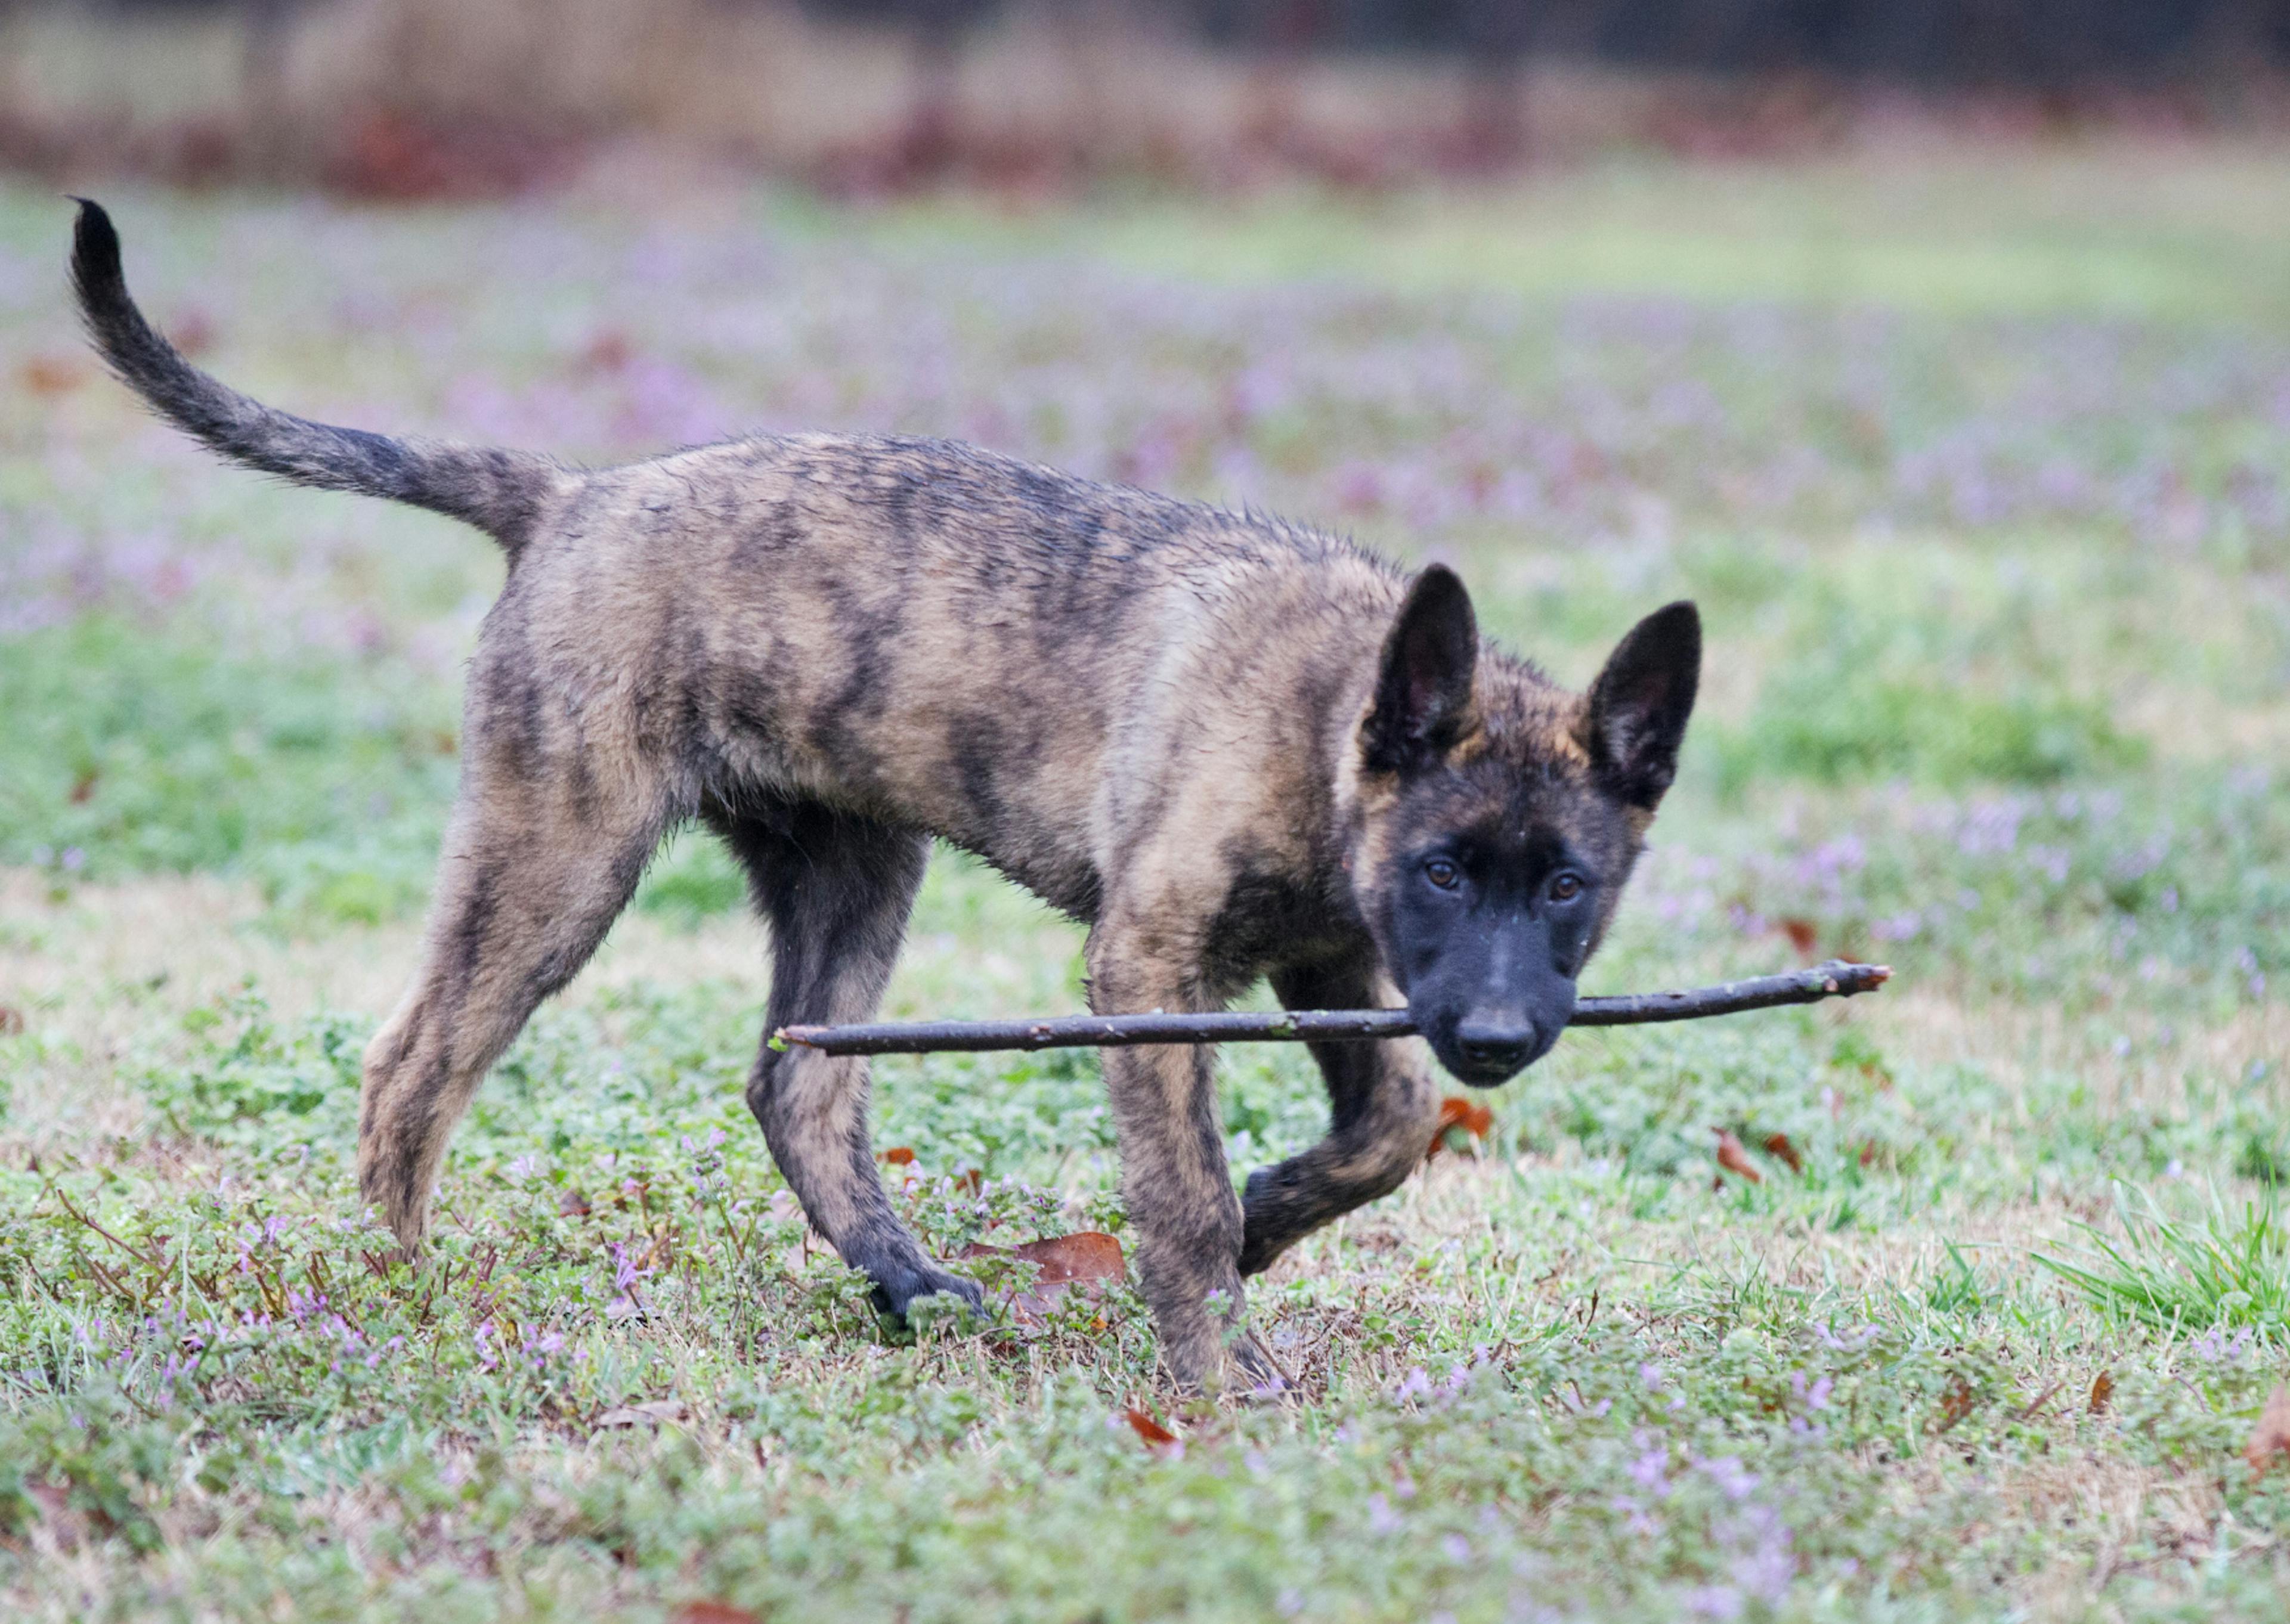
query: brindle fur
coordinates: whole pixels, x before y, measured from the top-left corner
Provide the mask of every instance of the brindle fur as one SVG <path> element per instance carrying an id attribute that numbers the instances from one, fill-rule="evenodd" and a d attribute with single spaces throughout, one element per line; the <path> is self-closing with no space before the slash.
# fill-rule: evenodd
<path id="1" fill-rule="evenodd" d="M 744 866 L 773 942 L 769 1025 L 866 1020 L 885 988 L 933 836 L 964 848 L 1088 926 L 1089 1003 L 1100 1012 L 1213 1010 L 1264 975 L 1291 1008 L 1389 1004 L 1398 994 L 1380 948 L 1397 859 L 1425 828 L 1482 827 L 1519 848 L 1565 841 L 1617 876 L 1600 896 L 1591 941 L 1605 927 L 1660 789 L 1621 800 L 1600 788 L 1594 708 L 1524 663 L 1473 644 L 1455 706 L 1423 728 L 1440 770 L 1413 773 L 1388 760 L 1396 622 L 1411 583 L 1384 561 L 1311 530 L 1087 481 L 941 440 L 816 435 L 744 438 L 604 471 L 325 428 L 255 404 L 189 367 L 135 312 L 108 219 L 88 204 L 77 227 L 74 275 L 87 322 L 110 364 L 160 412 L 226 456 L 302 483 L 365 491 L 452 514 L 491 532 L 508 554 L 507 584 L 484 620 L 466 684 L 463 768 L 418 975 L 365 1053 L 358 1150 L 361 1188 L 410 1250 L 420 1245 L 449 1134 L 491 1064 L 598 946 L 666 831 L 697 818 L 719 833 Z M 1233 1189 L 1206 1047 L 1120 1048 L 1103 1056 L 1141 1278 L 1171 1372 L 1184 1384 L 1259 1381 L 1267 1369 L 1241 1328 L 1242 1282 L 1314 1228 L 1397 1187 L 1422 1159 L 1438 1102 L 1418 1043 L 1316 1045 L 1333 1108 L 1328 1138 Z M 895 1313 L 925 1292 L 979 1293 L 929 1260 L 892 1211 L 869 1146 L 867 1062 L 765 1047 L 747 1098 L 808 1218 Z M 1460 583 L 1436 569 L 1415 589 L 1463 604 Z"/>

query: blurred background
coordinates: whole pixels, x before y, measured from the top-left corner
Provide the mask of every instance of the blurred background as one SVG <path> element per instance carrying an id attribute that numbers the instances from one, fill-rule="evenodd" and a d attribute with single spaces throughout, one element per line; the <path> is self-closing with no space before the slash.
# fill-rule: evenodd
<path id="1" fill-rule="evenodd" d="M 1923 956 L 1926 972 L 2052 995 L 2069 940 L 2101 998 L 2119 960 L 2258 999 L 2287 904 L 2248 872 L 2280 860 L 2268 804 L 2290 736 L 2290 0 L 51 0 L 0 10 L 0 860 L 45 885 L 150 874 L 220 875 L 291 925 L 405 925 L 424 892 L 452 780 L 460 662 L 500 577 L 493 551 L 431 516 L 273 486 L 216 467 L 101 379 L 77 340 L 62 285 L 68 188 L 112 204 L 146 305 L 205 365 L 270 400 L 329 420 L 619 460 L 752 429 L 945 434 L 1096 476 L 1285 514 L 1465 568 L 1489 627 L 1579 682 L 1637 614 L 1690 593 L 1710 617 L 1710 676 L 1645 914 L 1670 964 L 1696 930 L 1729 969 L 1790 951 Z M 719 855 L 686 841 L 647 885 L 646 908 L 701 917 L 736 910 L 741 891 Z M 1074 995 L 1025 971 L 983 1003 L 1047 1007 Z"/>
<path id="2" fill-rule="evenodd" d="M 1008 1617 L 1270 1616 L 1712 1616 L 2252 1618 L 2280 1613 L 2286 1501 L 2239 1454 L 2290 1343 L 2290 0 L 345 0 L 0 4 L 0 1616 L 134 1617 L 605 1617 L 591 1592 L 663 1607 L 711 1574 L 774 1617 Z M 463 665 L 503 577 L 498 548 L 445 519 L 222 468 L 100 373 L 69 307 L 68 190 L 109 206 L 143 307 L 200 364 L 268 402 L 329 421 L 619 460 L 754 430 L 947 435 L 1087 475 L 1288 516 L 1461 571 L 1488 634 L 1580 686 L 1638 616 L 1692 596 L 1707 622 L 1706 676 L 1678 779 L 1585 991 L 1679 987 L 1843 955 L 1897 966 L 1884 996 L 1741 1020 L 1576 1036 L 1499 1096 L 1484 1157 L 1457 1150 L 1259 1293 L 1335 1406 L 1201 1430 L 1182 1468 L 1102 1423 L 1151 1381 L 1141 1313 L 1047 1355 L 884 1345 L 858 1283 L 807 1240 L 741 1102 L 765 971 L 738 875 L 712 841 L 677 836 L 598 958 L 498 1067 L 452 1150 L 440 1291 L 404 1292 L 349 1217 L 359 1052 L 409 975 L 457 772 Z M 876 1070 L 877 1142 L 988 1182 L 911 1180 L 901 1198 L 949 1257 L 985 1222 L 1116 1223 L 1113 1132 L 1093 1055 L 890 1059 Z M 1006 1016 L 1080 1008 L 1080 935 L 964 857 L 936 856 L 885 1016 Z M 1270 1044 L 1220 1057 L 1224 1131 L 1236 1169 L 1297 1149 L 1327 1120 L 1309 1056 Z M 690 1400 L 690 1427 L 600 1440 L 662 1394 Z M 1648 1427 L 1719 1480 L 1645 1475 Z M 63 1486 L 112 1536 L 68 1556 Z M 1486 1399 L 1413 1398 L 1467 1360 Z"/>
<path id="3" fill-rule="evenodd" d="M 2174 132 L 2278 125 L 2290 52 L 2290 4 L 2282 0 L 19 0 L 0 8 L 0 161 L 38 172 L 129 168 L 175 180 L 268 180 L 393 197 L 499 193 L 561 178 L 603 146 L 636 137 L 846 192 L 957 180 L 1032 189 L 1114 176 L 1221 186 L 1292 174 L 1355 186 L 1578 159 L 1621 148 L 1705 156 L 1800 153 L 1905 128 L 2028 137 L 2100 124 Z"/>

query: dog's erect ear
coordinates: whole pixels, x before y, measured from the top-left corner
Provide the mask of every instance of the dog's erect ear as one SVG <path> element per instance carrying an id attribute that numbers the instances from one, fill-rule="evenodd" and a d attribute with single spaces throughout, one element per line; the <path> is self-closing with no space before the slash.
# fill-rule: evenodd
<path id="1" fill-rule="evenodd" d="M 1444 565 L 1431 564 L 1414 580 L 1385 640 L 1373 704 L 1362 731 L 1362 764 L 1372 772 L 1406 772 L 1427 765 L 1453 742 L 1468 714 L 1477 654 L 1477 620 L 1461 579 Z"/>
<path id="2" fill-rule="evenodd" d="M 1701 654 L 1701 622 L 1694 604 L 1678 601 L 1639 621 L 1616 648 L 1589 693 L 1582 741 L 1604 785 L 1629 805 L 1652 812 L 1673 781 L 1681 743 L 1696 697 Z"/>

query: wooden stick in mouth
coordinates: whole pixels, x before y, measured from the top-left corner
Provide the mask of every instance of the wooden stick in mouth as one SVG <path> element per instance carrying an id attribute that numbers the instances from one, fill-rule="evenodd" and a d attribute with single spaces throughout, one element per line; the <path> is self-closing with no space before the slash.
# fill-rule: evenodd
<path id="1" fill-rule="evenodd" d="M 776 1051 L 796 1044 L 835 1055 L 1033 1050 L 1066 1047 L 1260 1041 L 1342 1041 L 1401 1038 L 1418 1030 L 1405 1010 L 1361 1010 L 1093 1015 L 974 1021 L 921 1021 L 782 1027 L 769 1040 Z M 1891 968 L 1833 960 L 1811 968 L 1687 990 L 1586 997 L 1579 1000 L 1569 1023 L 1573 1027 L 1634 1025 L 1699 1019 L 1871 992 L 1889 980 Z"/>

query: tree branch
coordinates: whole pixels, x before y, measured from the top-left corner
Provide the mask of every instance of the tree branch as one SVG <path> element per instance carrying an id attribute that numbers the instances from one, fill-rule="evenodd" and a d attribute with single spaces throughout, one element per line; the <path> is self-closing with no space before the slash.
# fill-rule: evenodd
<path id="1" fill-rule="evenodd" d="M 1418 1028 L 1405 1010 L 1073 1015 L 1046 1019 L 784 1027 L 772 1036 L 775 1051 L 797 1044 L 834 1055 L 994 1051 L 1236 1041 L 1336 1041 L 1399 1038 L 1413 1035 Z M 1586 997 L 1578 1002 L 1569 1025 L 1578 1027 L 1625 1025 L 1685 1020 L 1864 993 L 1884 985 L 1891 969 L 1833 960 L 1813 968 L 1684 991 Z"/>

